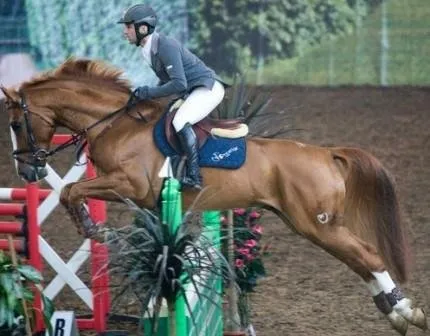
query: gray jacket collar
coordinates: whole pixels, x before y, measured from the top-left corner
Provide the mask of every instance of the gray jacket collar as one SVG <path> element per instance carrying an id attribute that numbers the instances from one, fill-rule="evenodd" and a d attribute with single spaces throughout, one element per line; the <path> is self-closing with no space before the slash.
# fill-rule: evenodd
<path id="1" fill-rule="evenodd" d="M 151 56 L 154 55 L 156 55 L 158 52 L 159 38 L 159 34 L 156 32 L 154 32 L 152 38 L 151 52 Z"/>

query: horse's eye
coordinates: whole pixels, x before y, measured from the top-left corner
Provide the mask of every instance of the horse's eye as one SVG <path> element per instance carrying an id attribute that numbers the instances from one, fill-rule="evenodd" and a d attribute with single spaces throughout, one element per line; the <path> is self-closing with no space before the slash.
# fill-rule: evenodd
<path id="1" fill-rule="evenodd" d="M 17 132 L 21 129 L 21 123 L 18 121 L 13 121 L 10 123 L 10 127 L 14 130 L 12 131 Z"/>

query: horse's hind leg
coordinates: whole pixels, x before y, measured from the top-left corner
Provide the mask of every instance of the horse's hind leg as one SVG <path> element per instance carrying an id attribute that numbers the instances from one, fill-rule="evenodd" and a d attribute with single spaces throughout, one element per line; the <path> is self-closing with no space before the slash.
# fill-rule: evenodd
<path id="1" fill-rule="evenodd" d="M 326 227 L 319 231 L 320 234 L 315 238 L 314 242 L 346 264 L 364 280 L 367 284 L 371 283 L 374 284 L 372 272 L 382 272 L 385 268 L 384 264 L 374 248 L 362 241 L 350 232 L 346 227 L 341 226 Z M 377 294 L 370 292 L 377 307 L 386 317 L 390 322 L 394 329 L 398 331 L 401 335 L 406 335 L 408 327 L 408 323 L 389 303 L 386 297 L 378 292 Z"/>
<path id="2" fill-rule="evenodd" d="M 387 275 L 386 268 L 376 249 L 353 234 L 349 229 L 342 225 L 339 217 L 325 213 L 320 214 L 315 216 L 314 220 L 309 221 L 309 217 L 303 211 L 302 216 L 294 216 L 298 225 L 293 225 L 296 229 L 310 240 L 346 264 L 365 281 L 379 310 L 384 313 L 394 328 L 404 336 L 407 330 L 408 324 L 406 320 L 422 328 L 426 327 L 424 313 L 419 309 L 410 309 L 410 300 L 406 299 L 401 300 L 395 304 L 390 295 L 385 296 L 394 289 L 388 285 L 387 278 L 382 283 L 382 278 L 378 275 Z"/>
<path id="3" fill-rule="evenodd" d="M 366 284 L 378 309 L 385 314 L 395 329 L 405 335 L 407 326 L 405 319 L 412 324 L 423 330 L 427 330 L 428 327 L 425 314 L 423 310 L 419 308 L 411 308 L 411 300 L 404 297 L 400 289 L 395 284 L 386 270 L 381 270 L 376 268 L 372 268 L 372 263 L 369 263 L 367 267 L 370 272 L 372 277 L 370 280 L 366 280 Z M 355 239 L 364 251 L 368 253 L 364 258 L 371 258 L 372 256 L 379 259 L 379 263 L 384 264 L 375 247 L 362 240 L 355 236 L 348 230 L 349 235 L 349 239 Z"/>
<path id="4" fill-rule="evenodd" d="M 393 305 L 389 301 L 387 297 L 377 281 L 375 279 L 368 281 L 366 281 L 366 285 L 370 292 L 372 296 L 374 302 L 376 306 L 386 317 L 390 322 L 394 329 L 398 331 L 401 335 L 406 335 L 408 327 L 408 321 L 401 315 L 397 311 L 393 309 Z"/>
<path id="5" fill-rule="evenodd" d="M 414 325 L 423 330 L 427 330 L 428 328 L 426 316 L 423 310 L 419 308 L 411 308 L 411 300 L 405 297 L 404 296 L 399 288 L 395 284 L 387 271 L 382 272 L 371 272 L 375 279 L 369 284 L 369 288 L 372 291 L 379 290 L 379 295 L 384 296 L 394 310 Z"/>

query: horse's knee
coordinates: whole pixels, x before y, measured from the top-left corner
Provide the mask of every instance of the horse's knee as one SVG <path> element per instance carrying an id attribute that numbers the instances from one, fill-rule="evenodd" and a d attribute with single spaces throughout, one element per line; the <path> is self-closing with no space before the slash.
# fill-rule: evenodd
<path id="1" fill-rule="evenodd" d="M 64 186 L 60 194 L 60 201 L 67 209 L 71 206 L 75 205 L 81 201 L 83 197 L 80 191 L 78 186 L 79 182 L 74 182 L 76 183 L 71 183 Z"/>
<path id="2" fill-rule="evenodd" d="M 68 197 L 68 203 L 72 205 L 75 205 L 81 202 L 83 199 L 84 198 L 82 194 L 78 185 L 79 184 L 72 184 L 69 190 Z"/>
<path id="3" fill-rule="evenodd" d="M 69 183 L 62 188 L 59 198 L 59 200 L 62 205 L 67 207 L 67 206 L 69 203 L 69 197 L 70 191 L 72 187 L 75 183 Z"/>
<path id="4" fill-rule="evenodd" d="M 369 272 L 381 271 L 385 269 L 384 263 L 381 257 L 375 248 L 371 245 L 365 242 L 352 233 L 348 228 L 342 225 L 330 229 L 321 237 L 322 245 L 336 254 L 342 255 L 345 260 L 349 260 L 351 266 L 355 267 L 360 270 L 359 274 L 364 276 L 365 280 L 368 280 Z"/>

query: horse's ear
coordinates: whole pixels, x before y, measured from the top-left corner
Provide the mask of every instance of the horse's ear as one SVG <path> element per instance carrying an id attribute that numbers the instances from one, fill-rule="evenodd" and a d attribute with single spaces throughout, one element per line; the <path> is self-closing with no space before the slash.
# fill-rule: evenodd
<path id="1" fill-rule="evenodd" d="M 0 88 L 3 93 L 7 99 L 13 101 L 17 101 L 17 93 L 12 90 L 8 89 L 2 85 L 1 84 Z"/>

